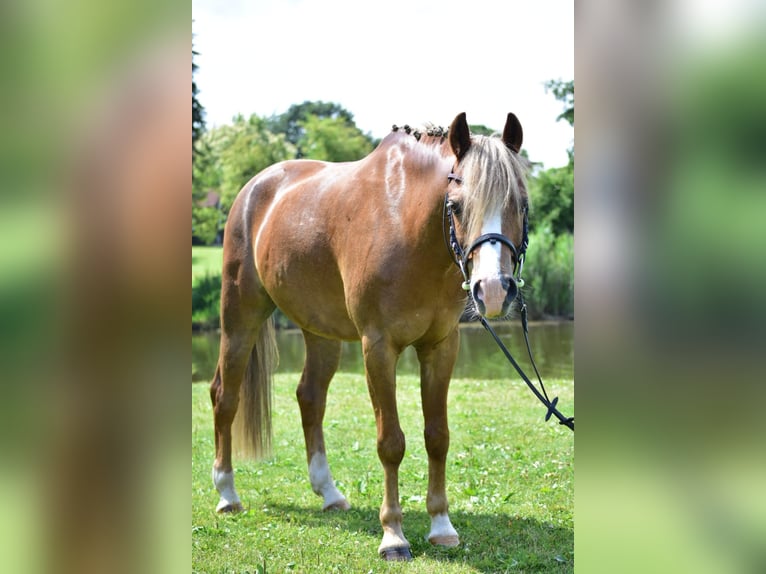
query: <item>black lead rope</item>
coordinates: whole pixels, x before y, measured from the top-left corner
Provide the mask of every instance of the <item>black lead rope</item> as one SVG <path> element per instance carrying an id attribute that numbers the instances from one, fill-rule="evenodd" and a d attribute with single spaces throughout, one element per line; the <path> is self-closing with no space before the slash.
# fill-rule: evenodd
<path id="1" fill-rule="evenodd" d="M 480 322 L 493 338 L 506 357 L 533 393 L 543 404 L 548 409 L 545 418 L 546 423 L 554 414 L 559 421 L 559 424 L 566 426 L 574 432 L 574 417 L 566 417 L 557 410 L 558 397 L 554 397 L 553 401 L 549 399 L 532 354 L 528 333 L 527 307 L 520 289 L 517 295 L 520 305 L 521 319 L 524 337 L 530 361 L 536 374 L 542 393 L 535 386 L 520 367 L 507 348 L 485 318 L 479 314 Z M 460 269 L 464 279 L 463 288 L 469 290 L 470 283 L 466 269 L 467 256 L 477 245 L 476 241 L 466 255 L 457 239 L 453 216 L 452 204 L 446 195 L 444 207 L 446 218 L 449 222 L 449 245 L 453 258 Z M 521 270 L 527 245 L 527 221 L 525 216 L 524 225 L 524 236 L 519 254 L 514 247 L 512 249 L 519 263 L 518 275 L 516 280 L 520 287 L 523 283 L 521 279 Z M 452 172 L 447 179 L 460 180 Z M 447 240 L 447 234 L 445 229 L 445 243 Z"/>
<path id="2" fill-rule="evenodd" d="M 548 421 L 554 414 L 559 421 L 559 424 L 566 426 L 574 432 L 574 417 L 566 417 L 560 413 L 556 407 L 559 399 L 556 397 L 551 401 L 548 397 L 546 391 L 532 355 L 528 337 L 527 314 L 526 305 L 519 291 L 518 295 L 521 305 L 521 314 L 524 337 L 530 360 L 538 379 L 542 393 L 533 384 L 515 360 L 507 348 L 485 318 L 480 315 L 479 320 L 484 327 L 492 336 L 509 361 L 530 389 L 541 402 L 546 406 L 547 410 L 545 421 Z"/>

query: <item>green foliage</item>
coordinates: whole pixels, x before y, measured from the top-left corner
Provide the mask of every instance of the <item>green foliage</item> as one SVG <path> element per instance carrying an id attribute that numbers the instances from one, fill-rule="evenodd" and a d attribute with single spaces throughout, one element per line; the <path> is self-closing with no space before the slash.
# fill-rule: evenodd
<path id="1" fill-rule="evenodd" d="M 199 101 L 197 96 L 199 91 L 194 80 L 194 74 L 199 67 L 194 62 L 194 56 L 199 54 L 192 49 L 192 134 L 193 156 L 197 155 L 198 151 L 197 147 L 195 145 L 201 136 L 205 129 L 204 108 Z"/>
<path id="2" fill-rule="evenodd" d="M 570 148 L 568 165 L 538 172 L 528 179 L 528 189 L 530 204 L 530 237 L 524 273 L 527 284 L 524 290 L 531 316 L 535 317 L 550 316 L 574 316 L 574 259 L 573 254 L 574 214 L 574 153 Z M 545 84 L 546 91 L 551 90 L 556 98 L 564 103 L 566 109 L 557 119 L 564 119 L 572 126 L 574 122 L 574 81 L 567 82 L 551 80 Z"/>
<path id="3" fill-rule="evenodd" d="M 470 124 L 469 127 L 471 133 L 480 135 L 491 136 L 498 131 L 481 124 Z"/>
<path id="4" fill-rule="evenodd" d="M 537 228 L 530 236 L 523 276 L 526 282 L 524 293 L 531 316 L 538 318 L 544 316 L 574 316 L 574 270 L 573 235 L 568 233 L 556 235 L 552 232 L 550 225 L 546 224 Z"/>
<path id="5" fill-rule="evenodd" d="M 431 522 L 425 509 L 428 474 L 419 381 L 415 376 L 399 376 L 397 388 L 400 422 L 407 439 L 407 452 L 400 468 L 400 498 L 404 513 L 404 531 L 412 546 L 414 560 L 406 564 L 384 564 L 376 553 L 382 534 L 378 516 L 384 481 L 376 450 L 375 423 L 363 374 L 337 374 L 330 388 L 325 419 L 325 440 L 334 479 L 353 507 L 347 512 L 321 512 L 321 499 L 313 494 L 308 480 L 303 434 L 294 392 L 300 373 L 277 374 L 274 381 L 274 457 L 258 463 L 234 460 L 237 487 L 247 511 L 234 516 L 216 515 L 214 509 L 218 499 L 209 475 L 214 456 L 213 420 L 207 384 L 192 384 L 192 570 L 199 572 L 297 572 L 310 573 L 347 572 L 406 572 L 410 574 L 464 574 L 482 572 L 572 572 L 574 564 L 573 507 L 574 475 L 574 435 L 567 428 L 543 420 L 544 411 L 521 381 L 504 378 L 496 380 L 457 379 L 452 382 L 450 397 L 451 446 L 447 462 L 447 484 L 451 520 L 461 536 L 461 546 L 449 549 L 433 547 L 424 539 Z M 546 386 L 570 411 L 574 401 L 571 380 L 546 380 Z"/>
<path id="6" fill-rule="evenodd" d="M 574 164 L 571 160 L 567 166 L 545 170 L 530 178 L 528 182 L 528 189 L 530 205 L 530 230 L 548 225 L 555 235 L 574 232 Z"/>
<path id="7" fill-rule="evenodd" d="M 210 245 L 214 243 L 222 230 L 225 221 L 222 213 L 217 207 L 201 207 L 193 204 L 192 209 L 192 235 L 205 245 Z"/>
<path id="8" fill-rule="evenodd" d="M 564 104 L 565 108 L 563 112 L 558 116 L 557 120 L 565 119 L 572 127 L 574 124 L 574 81 L 550 80 L 544 84 L 546 92 L 551 91 L 556 98 Z"/>
<path id="9" fill-rule="evenodd" d="M 336 103 L 308 102 L 294 105 L 284 114 L 266 119 L 253 115 L 248 118 L 239 115 L 232 119 L 232 123 L 205 131 L 195 136 L 193 160 L 192 193 L 192 236 L 207 244 L 213 242 L 223 229 L 227 215 L 238 192 L 259 171 L 277 162 L 303 155 L 310 158 L 331 161 L 349 161 L 362 158 L 372 150 L 375 143 L 371 137 L 362 133 L 354 124 L 352 114 Z M 211 190 L 220 195 L 220 208 L 203 207 L 199 204 Z"/>
<path id="10" fill-rule="evenodd" d="M 203 138 L 204 144 L 208 146 L 211 156 L 209 170 L 200 175 L 208 181 L 218 183 L 218 189 L 220 193 L 222 210 L 227 214 L 239 190 L 257 173 L 270 165 L 294 156 L 294 148 L 286 140 L 284 135 L 275 135 L 268 130 L 265 120 L 253 114 L 247 119 L 239 115 L 233 119 L 232 124 L 221 126 L 208 131 Z"/>
<path id="11" fill-rule="evenodd" d="M 267 127 L 274 134 L 284 134 L 288 142 L 296 146 L 305 134 L 303 123 L 311 116 L 326 119 L 340 119 L 350 125 L 354 125 L 353 114 L 338 104 L 320 101 L 305 101 L 300 104 L 294 104 L 283 114 L 273 116 L 267 120 Z"/>
<path id="12" fill-rule="evenodd" d="M 221 275 L 207 274 L 192 284 L 192 325 L 201 328 L 211 329 L 218 327 L 220 314 Z"/>
<path id="13" fill-rule="evenodd" d="M 358 160 L 369 154 L 373 149 L 371 139 L 365 135 L 352 123 L 343 118 L 321 118 L 314 115 L 310 115 L 300 124 L 303 129 L 304 133 L 299 142 L 299 148 L 306 158 L 337 162 Z"/>
<path id="14" fill-rule="evenodd" d="M 221 281 L 222 257 L 223 252 L 221 247 L 192 247 L 192 325 L 197 328 L 208 329 L 216 329 L 219 325 Z"/>
<path id="15" fill-rule="evenodd" d="M 192 173 L 192 236 L 205 244 L 211 244 L 222 230 L 225 222 L 225 217 L 221 210 L 215 207 L 204 207 L 200 205 L 210 191 L 219 192 L 221 179 L 221 169 L 209 144 L 210 134 L 205 134 L 202 140 L 198 141 L 194 148 L 198 152 L 193 156 Z"/>

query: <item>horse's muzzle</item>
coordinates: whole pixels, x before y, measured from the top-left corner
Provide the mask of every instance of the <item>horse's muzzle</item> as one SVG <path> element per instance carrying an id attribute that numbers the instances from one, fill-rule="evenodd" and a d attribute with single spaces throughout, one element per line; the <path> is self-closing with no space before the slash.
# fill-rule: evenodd
<path id="1" fill-rule="evenodd" d="M 483 278 L 476 281 L 473 286 L 472 295 L 478 310 L 481 315 L 487 318 L 492 318 L 501 317 L 507 315 L 510 309 L 511 304 L 517 295 L 518 289 L 515 281 L 511 275 L 500 275 L 500 276 L 488 278 Z"/>

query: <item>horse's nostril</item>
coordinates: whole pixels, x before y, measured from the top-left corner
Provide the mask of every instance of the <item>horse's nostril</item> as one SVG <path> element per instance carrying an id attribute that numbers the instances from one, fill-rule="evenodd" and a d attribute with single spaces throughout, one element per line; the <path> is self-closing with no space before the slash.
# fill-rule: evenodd
<path id="1" fill-rule="evenodd" d="M 481 279 L 474 284 L 472 292 L 473 297 L 477 302 L 481 300 L 482 289 L 481 284 Z"/>
<path id="2" fill-rule="evenodd" d="M 501 280 L 501 284 L 503 288 L 506 292 L 506 300 L 511 301 L 516 297 L 517 291 L 517 285 L 513 277 L 508 275 L 504 275 Z"/>
<path id="3" fill-rule="evenodd" d="M 482 297 L 483 295 L 483 289 L 481 283 L 481 279 L 474 284 L 472 292 L 473 299 L 477 307 L 480 314 L 484 315 L 485 311 L 485 304 Z"/>

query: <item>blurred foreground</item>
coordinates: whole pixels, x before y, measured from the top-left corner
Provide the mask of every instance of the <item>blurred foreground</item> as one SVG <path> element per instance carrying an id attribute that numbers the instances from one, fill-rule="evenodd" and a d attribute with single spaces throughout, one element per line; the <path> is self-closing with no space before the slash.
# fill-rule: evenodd
<path id="1" fill-rule="evenodd" d="M 576 303 L 578 326 L 575 343 L 578 420 L 576 491 L 576 568 L 584 572 L 766 572 L 766 485 L 764 341 L 766 311 L 766 225 L 766 96 L 764 10 L 744 3 L 639 3 L 602 1 L 578 4 L 577 45 L 578 124 L 576 130 Z"/>

